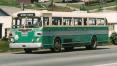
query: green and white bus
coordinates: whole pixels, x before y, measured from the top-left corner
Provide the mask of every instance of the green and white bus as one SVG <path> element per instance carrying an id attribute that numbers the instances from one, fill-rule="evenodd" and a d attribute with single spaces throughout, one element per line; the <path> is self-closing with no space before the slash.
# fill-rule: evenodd
<path id="1" fill-rule="evenodd" d="M 45 11 L 22 11 L 14 14 L 13 17 L 12 23 L 12 27 L 10 31 L 11 31 L 9 35 L 10 45 L 9 43 L 10 48 L 23 48 L 26 53 L 28 53 L 32 52 L 33 49 L 41 49 L 39 48 L 47 49 L 51 49 L 51 51 L 61 52 L 61 48 L 63 48 L 68 51 L 68 50 L 72 50 L 75 47 L 84 46 L 88 49 L 97 49 L 95 48 L 99 45 L 102 45 L 107 42 L 108 42 L 108 31 L 107 20 L 106 18 L 99 15 L 95 15 L 94 13 L 86 13 L 68 12 L 57 12 L 47 11 L 43 10 Z"/>

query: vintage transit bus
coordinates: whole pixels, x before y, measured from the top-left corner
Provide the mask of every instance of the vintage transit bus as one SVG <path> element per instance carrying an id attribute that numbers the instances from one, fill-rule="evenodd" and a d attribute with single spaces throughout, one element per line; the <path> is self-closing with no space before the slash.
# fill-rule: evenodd
<path id="1" fill-rule="evenodd" d="M 99 15 L 95 15 L 94 13 L 86 13 L 68 12 L 57 12 L 47 11 L 43 10 L 45 11 L 22 11 L 14 14 L 13 16 L 11 32 L 10 31 L 9 37 L 10 45 L 9 43 L 10 48 L 23 48 L 26 53 L 29 53 L 33 51 L 31 50 L 43 48 L 46 49 L 51 49 L 51 51 L 60 52 L 61 50 L 61 48 L 63 48 L 68 51 L 68 50 L 72 50 L 74 47 L 79 46 L 84 46 L 88 49 L 97 49 L 95 48 L 99 45 L 102 45 L 103 43 L 108 42 L 108 31 L 107 20 L 106 18 Z"/>

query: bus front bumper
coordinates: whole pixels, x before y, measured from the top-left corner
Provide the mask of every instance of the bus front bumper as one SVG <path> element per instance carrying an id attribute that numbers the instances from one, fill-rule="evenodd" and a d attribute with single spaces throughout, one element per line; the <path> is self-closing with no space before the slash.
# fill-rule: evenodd
<path id="1" fill-rule="evenodd" d="M 10 43 L 9 46 L 11 48 L 42 48 L 42 43 Z"/>

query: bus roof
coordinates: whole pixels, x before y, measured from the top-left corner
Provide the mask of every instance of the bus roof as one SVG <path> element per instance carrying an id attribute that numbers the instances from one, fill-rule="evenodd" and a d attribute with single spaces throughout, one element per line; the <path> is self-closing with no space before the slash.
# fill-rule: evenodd
<path id="1" fill-rule="evenodd" d="M 97 13 L 87 13 L 83 12 L 85 13 L 81 12 L 82 13 L 76 12 L 62 12 L 50 11 L 44 10 L 40 11 L 34 10 L 29 10 L 25 11 L 21 11 L 13 14 L 13 17 L 18 17 L 16 16 L 20 13 L 35 13 L 35 16 L 38 17 L 42 16 L 44 13 L 48 13 L 52 14 L 52 17 L 81 17 L 85 18 L 86 17 L 99 18 L 104 18 L 106 17 L 102 15 Z"/>

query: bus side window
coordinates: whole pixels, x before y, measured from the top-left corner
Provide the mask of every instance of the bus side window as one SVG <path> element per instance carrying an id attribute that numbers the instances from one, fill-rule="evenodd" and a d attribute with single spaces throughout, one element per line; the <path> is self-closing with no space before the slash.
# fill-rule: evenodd
<path id="1" fill-rule="evenodd" d="M 49 17 L 43 17 L 43 23 L 45 26 L 49 25 Z"/>
<path id="2" fill-rule="evenodd" d="M 96 18 L 89 18 L 88 23 L 90 25 L 96 25 Z"/>
<path id="3" fill-rule="evenodd" d="M 84 25 L 87 25 L 87 18 L 84 18 Z"/>
<path id="4" fill-rule="evenodd" d="M 74 18 L 74 25 L 82 25 L 82 19 L 80 18 Z"/>
<path id="5" fill-rule="evenodd" d="M 63 25 L 68 25 L 66 26 L 72 25 L 72 18 L 70 17 L 64 17 L 63 20 Z"/>
<path id="6" fill-rule="evenodd" d="M 34 20 L 33 23 L 34 27 L 42 26 L 42 23 L 41 18 L 34 18 L 36 19 L 32 19 Z"/>
<path id="7" fill-rule="evenodd" d="M 63 25 L 66 25 L 67 20 L 65 19 L 63 19 Z"/>
<path id="8" fill-rule="evenodd" d="M 97 25 L 106 25 L 106 23 L 104 18 L 97 18 Z"/>
<path id="9" fill-rule="evenodd" d="M 58 17 L 52 17 L 52 25 L 61 25 L 62 23 L 62 18 Z"/>

